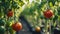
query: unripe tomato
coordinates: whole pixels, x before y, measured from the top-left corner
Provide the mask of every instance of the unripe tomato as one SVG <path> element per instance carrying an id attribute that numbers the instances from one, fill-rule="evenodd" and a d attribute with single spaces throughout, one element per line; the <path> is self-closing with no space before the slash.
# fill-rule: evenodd
<path id="1" fill-rule="evenodd" d="M 41 30 L 41 28 L 37 26 L 35 29 L 36 32 L 40 32 Z"/>
<path id="2" fill-rule="evenodd" d="M 22 29 L 22 24 L 19 22 L 12 24 L 12 29 L 16 31 L 18 31 Z"/>
<path id="3" fill-rule="evenodd" d="M 51 18 L 53 15 L 53 14 L 52 10 L 47 10 L 44 12 L 44 16 L 47 18 Z"/>
<path id="4" fill-rule="evenodd" d="M 8 17 L 12 17 L 13 15 L 13 11 L 11 10 L 9 11 L 8 11 L 7 15 Z"/>

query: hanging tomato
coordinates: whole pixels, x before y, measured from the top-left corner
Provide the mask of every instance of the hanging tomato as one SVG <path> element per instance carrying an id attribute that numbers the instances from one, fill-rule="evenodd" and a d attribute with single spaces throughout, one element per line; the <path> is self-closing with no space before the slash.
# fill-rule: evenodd
<path id="1" fill-rule="evenodd" d="M 12 17 L 13 15 L 13 11 L 11 10 L 9 10 L 7 14 L 8 17 Z"/>
<path id="2" fill-rule="evenodd" d="M 12 25 L 12 29 L 16 31 L 18 31 L 22 29 L 22 24 L 18 22 L 17 22 L 13 24 Z"/>
<path id="3" fill-rule="evenodd" d="M 36 32 L 40 32 L 41 30 L 41 28 L 37 26 L 35 29 Z"/>
<path id="4" fill-rule="evenodd" d="M 53 12 L 51 10 L 47 10 L 44 12 L 44 16 L 47 18 L 51 18 L 53 16 Z"/>

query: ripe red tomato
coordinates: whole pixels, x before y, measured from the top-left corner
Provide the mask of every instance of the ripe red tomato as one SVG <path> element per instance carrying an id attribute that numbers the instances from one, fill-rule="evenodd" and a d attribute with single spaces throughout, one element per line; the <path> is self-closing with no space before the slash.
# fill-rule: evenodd
<path id="1" fill-rule="evenodd" d="M 11 11 L 10 10 L 7 14 L 8 17 L 12 17 L 13 16 L 13 12 Z"/>
<path id="2" fill-rule="evenodd" d="M 53 12 L 51 10 L 47 10 L 44 12 L 44 16 L 47 18 L 51 18 L 53 16 Z"/>
<path id="3" fill-rule="evenodd" d="M 40 32 L 41 30 L 41 28 L 40 27 L 36 27 L 35 30 L 36 32 Z"/>
<path id="4" fill-rule="evenodd" d="M 12 29 L 16 31 L 18 31 L 22 29 L 22 24 L 18 22 L 13 24 L 12 25 Z"/>

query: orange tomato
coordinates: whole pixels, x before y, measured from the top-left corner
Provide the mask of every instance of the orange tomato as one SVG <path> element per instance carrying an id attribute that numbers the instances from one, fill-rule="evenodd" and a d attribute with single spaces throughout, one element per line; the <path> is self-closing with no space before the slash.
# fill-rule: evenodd
<path id="1" fill-rule="evenodd" d="M 36 27 L 35 30 L 36 32 L 40 32 L 41 28 L 40 27 Z"/>

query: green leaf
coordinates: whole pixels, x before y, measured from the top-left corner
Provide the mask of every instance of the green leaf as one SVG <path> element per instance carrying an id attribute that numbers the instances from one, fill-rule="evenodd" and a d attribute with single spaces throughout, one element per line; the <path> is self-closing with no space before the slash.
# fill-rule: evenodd
<path id="1" fill-rule="evenodd" d="M 56 10 L 58 11 L 58 15 L 60 16 L 60 7 Z"/>
<path id="2" fill-rule="evenodd" d="M 56 14 L 55 17 L 53 19 L 54 23 L 55 21 L 56 20 L 58 19 L 58 16 Z"/>
<path id="3" fill-rule="evenodd" d="M 3 19 L 0 19 L 0 26 L 4 26 L 5 22 Z"/>
<path id="4" fill-rule="evenodd" d="M 17 2 L 13 1 L 12 6 L 13 8 L 17 8 L 18 6 Z"/>
<path id="5" fill-rule="evenodd" d="M 10 26 L 9 29 L 10 34 L 15 34 L 16 33 Z"/>
<path id="6" fill-rule="evenodd" d="M 1 26 L 0 27 L 0 34 L 5 34 L 5 28 Z"/>
<path id="7" fill-rule="evenodd" d="M 54 7 L 55 1 L 55 0 L 48 0 L 49 4 L 51 1 Z"/>

